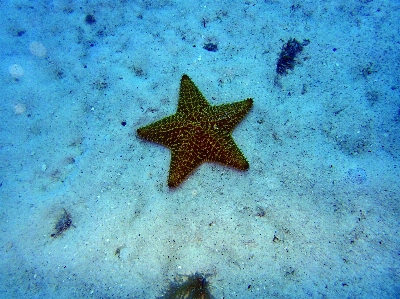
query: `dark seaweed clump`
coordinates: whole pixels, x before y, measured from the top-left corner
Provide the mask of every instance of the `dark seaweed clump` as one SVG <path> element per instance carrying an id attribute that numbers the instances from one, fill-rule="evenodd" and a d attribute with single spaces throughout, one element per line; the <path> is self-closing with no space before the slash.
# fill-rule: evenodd
<path id="1" fill-rule="evenodd" d="M 55 232 L 51 234 L 51 237 L 55 238 L 61 235 L 61 234 L 72 226 L 73 226 L 72 221 L 71 215 L 64 209 L 63 208 L 63 212 L 59 218 L 54 228 L 55 230 Z"/>
<path id="2" fill-rule="evenodd" d="M 196 274 L 188 276 L 186 280 L 182 283 L 172 282 L 163 297 L 159 298 L 174 299 L 210 299 L 215 298 L 211 294 L 208 288 L 208 283 L 204 275 L 197 272 Z"/>
<path id="3" fill-rule="evenodd" d="M 213 52 L 214 52 L 218 51 L 218 47 L 217 44 L 211 43 L 208 43 L 204 44 L 203 48 L 208 51 Z"/>
<path id="4" fill-rule="evenodd" d="M 86 14 L 85 20 L 86 24 L 92 25 L 93 24 L 97 21 L 96 20 L 94 16 L 95 15 L 88 14 L 87 16 Z"/>
<path id="5" fill-rule="evenodd" d="M 296 40 L 297 39 L 292 38 L 284 45 L 283 45 L 277 64 L 276 71 L 279 75 L 283 75 L 287 74 L 287 70 L 290 69 L 290 70 L 294 69 L 294 67 L 296 63 L 296 55 L 302 51 L 304 46 L 309 45 L 310 41 L 306 39 L 301 43 Z"/>

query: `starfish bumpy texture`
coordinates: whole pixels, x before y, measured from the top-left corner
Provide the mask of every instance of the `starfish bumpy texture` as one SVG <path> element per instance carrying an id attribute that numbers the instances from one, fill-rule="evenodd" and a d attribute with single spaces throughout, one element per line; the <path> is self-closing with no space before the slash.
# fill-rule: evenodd
<path id="1" fill-rule="evenodd" d="M 216 106 L 211 106 L 193 82 L 187 75 L 183 75 L 180 84 L 178 107 L 177 112 L 172 115 L 150 124 L 137 130 L 137 134 L 142 138 L 165 146 L 171 150 L 171 158 L 168 182 L 168 187 L 175 187 L 184 181 L 191 172 L 204 162 L 215 162 L 241 170 L 248 170 L 249 164 L 245 157 L 235 143 L 231 135 L 233 130 L 241 121 L 251 108 L 253 103 L 251 98 L 242 101 Z"/>

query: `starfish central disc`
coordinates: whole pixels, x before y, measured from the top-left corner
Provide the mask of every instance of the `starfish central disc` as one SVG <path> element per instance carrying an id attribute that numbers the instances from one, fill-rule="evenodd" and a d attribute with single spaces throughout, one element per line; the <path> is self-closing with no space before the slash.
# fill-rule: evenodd
<path id="1" fill-rule="evenodd" d="M 248 162 L 232 138 L 232 131 L 237 126 L 252 107 L 253 101 L 251 98 L 242 101 L 216 106 L 211 106 L 193 82 L 187 75 L 183 75 L 181 79 L 177 112 L 172 115 L 150 124 L 137 130 L 137 134 L 142 138 L 168 147 L 171 151 L 171 158 L 168 182 L 168 187 L 176 187 L 186 179 L 189 174 L 201 164 L 208 161 L 215 162 L 241 170 L 246 170 L 250 167 Z"/>

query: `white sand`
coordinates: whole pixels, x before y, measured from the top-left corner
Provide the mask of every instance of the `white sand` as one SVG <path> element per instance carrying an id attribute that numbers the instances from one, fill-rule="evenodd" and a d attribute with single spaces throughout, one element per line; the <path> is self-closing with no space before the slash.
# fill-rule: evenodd
<path id="1" fill-rule="evenodd" d="M 208 274 L 212 293 L 216 298 L 395 298 L 400 297 L 399 178 L 400 145 L 399 6 L 398 1 L 228 1 L 218 4 L 213 1 L 124 1 L 120 3 L 96 1 L 21 1 L 1 1 L 0 52 L 1 56 L 0 191 L 1 209 L 0 262 L 0 298 L 157 298 L 175 276 L 200 272 Z M 250 171 L 241 172 L 214 164 L 203 164 L 177 189 L 169 190 L 166 184 L 170 157 L 169 149 L 138 139 L 135 129 L 176 112 L 179 82 L 183 72 L 190 76 L 212 105 L 254 98 L 254 108 L 234 132 L 234 139 L 250 162 Z M 300 63 L 287 75 L 276 80 L 276 64 L 281 47 L 291 38 L 311 40 L 299 56 Z M 71 215 L 74 226 L 55 239 L 50 237 L 64 207 Z M 8 68 L 15 64 L 23 68 L 23 76 L 12 76 Z M 202 47 L 209 42 L 218 44 L 218 52 L 209 52 Z M 85 22 L 86 14 L 92 14 L 97 22 L 89 25 Z M 32 52 L 32 42 L 44 47 Z M 120 258 L 114 254 L 121 247 Z"/>

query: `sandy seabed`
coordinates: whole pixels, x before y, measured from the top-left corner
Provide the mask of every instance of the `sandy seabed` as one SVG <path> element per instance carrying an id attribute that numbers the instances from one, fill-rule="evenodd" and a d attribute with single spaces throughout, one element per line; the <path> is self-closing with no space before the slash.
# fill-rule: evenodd
<path id="1" fill-rule="evenodd" d="M 162 295 L 172 280 L 198 272 L 207 275 L 210 291 L 215 298 L 400 298 L 399 181 L 400 141 L 399 2 L 379 0 L 347 1 L 201 1 L 20 1 L 1 1 L 0 51 L 1 59 L 0 185 L 1 215 L 0 255 L 0 298 L 156 298 Z M 167 187 L 170 153 L 168 149 L 140 139 L 135 133 L 138 128 L 176 112 L 180 77 L 188 73 L 212 106 L 253 98 L 254 107 L 233 133 L 235 141 L 250 163 L 250 170 L 242 172 L 212 163 L 203 164 L 176 190 Z M 281 76 L 276 71 L 278 58 L 283 46 L 292 38 L 309 42 L 296 57 L 294 68 Z M 51 237 L 66 210 L 72 222 L 56 237 Z"/>

